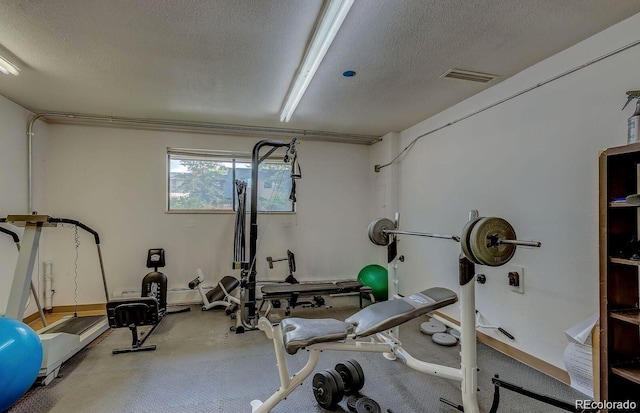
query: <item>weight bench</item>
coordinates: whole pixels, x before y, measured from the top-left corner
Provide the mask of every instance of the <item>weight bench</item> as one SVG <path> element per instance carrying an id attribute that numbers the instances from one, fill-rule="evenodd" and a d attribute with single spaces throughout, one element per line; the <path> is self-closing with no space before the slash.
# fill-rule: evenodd
<path id="1" fill-rule="evenodd" d="M 112 353 L 115 354 L 140 351 L 151 351 L 156 349 L 156 345 L 143 346 L 145 341 L 155 329 L 164 316 L 164 312 L 160 312 L 158 300 L 154 297 L 142 297 L 131 299 L 116 299 L 112 300 L 107 303 L 107 316 L 110 328 L 130 328 L 132 335 L 132 344 L 130 348 L 121 348 L 113 349 Z M 143 326 L 153 326 L 141 339 L 138 333 L 138 327 Z"/>
<path id="2" fill-rule="evenodd" d="M 335 296 L 358 295 L 359 299 L 360 308 L 362 308 L 362 294 L 368 295 L 371 302 L 375 302 L 371 287 L 362 285 L 359 281 L 345 280 L 347 281 L 308 282 L 289 284 L 270 284 L 262 286 L 261 289 L 263 302 L 260 307 L 259 312 L 266 302 L 268 307 L 265 311 L 266 317 L 274 306 L 274 302 L 282 300 L 286 300 L 287 304 L 285 311 L 285 315 L 290 315 L 290 309 L 300 305 L 308 305 L 317 306 L 325 304 L 321 296 L 326 295 Z M 298 301 L 303 298 L 312 298 L 316 304 Z"/>
<path id="3" fill-rule="evenodd" d="M 253 413 L 261 413 L 268 412 L 300 385 L 315 369 L 321 351 L 331 350 L 342 351 L 377 352 L 384 353 L 387 358 L 393 359 L 398 358 L 411 368 L 423 372 L 433 374 L 462 382 L 465 377 L 461 370 L 424 362 L 416 359 L 403 349 L 398 339 L 389 330 L 415 318 L 456 302 L 459 297 L 450 289 L 435 287 L 403 298 L 372 304 L 342 321 L 335 319 L 315 319 L 291 318 L 283 320 L 280 324 L 272 325 L 267 318 L 261 317 L 258 324 L 259 328 L 264 331 L 269 339 L 273 340 L 281 384 L 280 388 L 264 402 L 254 399 L 251 403 Z M 290 377 L 285 353 L 294 354 L 305 347 L 309 352 L 309 359 L 303 368 Z M 357 341 L 367 336 L 367 340 Z"/>

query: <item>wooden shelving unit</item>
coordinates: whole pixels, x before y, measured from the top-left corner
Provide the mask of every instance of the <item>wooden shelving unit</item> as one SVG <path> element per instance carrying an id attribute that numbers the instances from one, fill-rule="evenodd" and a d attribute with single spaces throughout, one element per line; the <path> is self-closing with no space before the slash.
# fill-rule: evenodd
<path id="1" fill-rule="evenodd" d="M 640 266 L 640 261 L 636 260 L 626 259 L 622 258 L 610 257 L 610 260 L 612 263 L 621 264 L 633 266 Z"/>
<path id="2" fill-rule="evenodd" d="M 640 143 L 608 149 L 601 154 L 599 162 L 600 192 L 600 370 L 600 400 L 615 401 L 633 400 L 640 404 L 640 310 L 639 301 L 640 241 L 640 209 L 638 205 L 618 201 L 629 195 L 640 193 Z"/>
<path id="3" fill-rule="evenodd" d="M 632 309 L 630 310 L 626 310 L 610 311 L 610 317 L 624 321 L 628 323 L 637 324 L 635 325 L 640 325 L 640 310 L 636 309 Z"/>
<path id="4" fill-rule="evenodd" d="M 612 367 L 611 369 L 612 373 L 631 381 L 637 384 L 640 384 L 640 366 L 637 368 L 630 368 Z"/>

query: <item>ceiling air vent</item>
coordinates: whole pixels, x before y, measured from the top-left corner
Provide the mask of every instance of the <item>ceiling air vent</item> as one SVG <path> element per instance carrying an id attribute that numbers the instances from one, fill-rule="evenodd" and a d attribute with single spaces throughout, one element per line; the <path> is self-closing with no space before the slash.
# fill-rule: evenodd
<path id="1" fill-rule="evenodd" d="M 495 75 L 483 73 L 468 71 L 456 69 L 451 69 L 446 72 L 439 77 L 444 78 L 450 78 L 483 83 L 487 83 L 498 77 Z"/>

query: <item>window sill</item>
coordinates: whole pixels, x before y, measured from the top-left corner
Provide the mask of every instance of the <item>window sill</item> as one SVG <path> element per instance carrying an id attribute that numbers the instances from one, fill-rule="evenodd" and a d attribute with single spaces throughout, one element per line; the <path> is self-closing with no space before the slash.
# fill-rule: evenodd
<path id="1" fill-rule="evenodd" d="M 221 210 L 166 210 L 164 214 L 231 214 L 235 215 L 236 213 L 235 211 Z M 270 212 L 258 211 L 258 215 L 295 215 L 297 211 L 278 211 Z M 249 214 L 249 212 L 246 213 Z"/>

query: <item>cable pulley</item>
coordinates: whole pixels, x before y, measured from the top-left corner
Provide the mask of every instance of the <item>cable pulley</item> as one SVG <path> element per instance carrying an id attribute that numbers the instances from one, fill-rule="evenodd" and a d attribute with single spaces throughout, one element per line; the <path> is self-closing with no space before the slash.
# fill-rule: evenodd
<path id="1" fill-rule="evenodd" d="M 453 240 L 461 243 L 463 253 L 469 260 L 477 264 L 497 267 L 505 264 L 513 257 L 517 246 L 540 247 L 541 243 L 537 241 L 517 240 L 515 231 L 509 222 L 501 218 L 493 217 L 478 217 L 467 222 L 462 231 L 462 236 L 399 230 L 395 221 L 385 218 L 374 219 L 369 225 L 368 230 L 369 239 L 376 245 L 389 245 L 395 235 L 408 235 Z"/>

